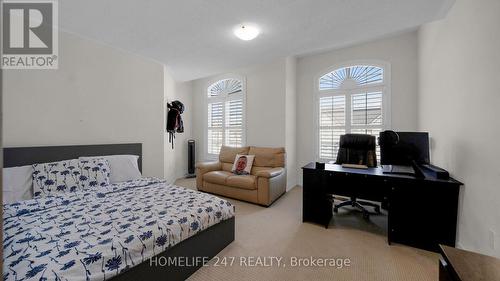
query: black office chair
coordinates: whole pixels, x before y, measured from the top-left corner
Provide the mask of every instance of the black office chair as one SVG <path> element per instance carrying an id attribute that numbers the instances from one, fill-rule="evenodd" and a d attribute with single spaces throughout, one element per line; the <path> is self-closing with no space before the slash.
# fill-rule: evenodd
<path id="1" fill-rule="evenodd" d="M 354 164 L 365 165 L 369 167 L 377 167 L 376 150 L 376 139 L 374 136 L 363 134 L 345 134 L 340 137 L 340 145 L 337 157 L 336 164 Z M 358 201 L 356 197 L 352 196 L 349 201 L 345 201 L 337 205 L 334 204 L 334 212 L 337 213 L 339 208 L 346 206 L 356 207 L 362 211 L 365 219 L 369 218 L 370 213 L 364 206 L 374 207 L 376 213 L 380 213 L 380 206 L 370 202 Z M 335 200 L 335 195 L 332 195 L 332 200 Z"/>

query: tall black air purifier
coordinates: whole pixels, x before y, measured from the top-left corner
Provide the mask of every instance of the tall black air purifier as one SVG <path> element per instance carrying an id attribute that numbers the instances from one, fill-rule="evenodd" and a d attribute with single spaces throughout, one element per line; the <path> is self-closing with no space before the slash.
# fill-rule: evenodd
<path id="1" fill-rule="evenodd" d="M 195 140 L 188 140 L 188 173 L 186 177 L 188 178 L 192 178 L 195 177 Z"/>

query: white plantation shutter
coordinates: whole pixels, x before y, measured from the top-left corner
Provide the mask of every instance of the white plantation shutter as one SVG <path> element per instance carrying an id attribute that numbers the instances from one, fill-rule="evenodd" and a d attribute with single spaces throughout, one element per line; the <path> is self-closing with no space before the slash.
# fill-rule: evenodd
<path id="1" fill-rule="evenodd" d="M 243 146 L 243 100 L 238 99 L 236 100 L 226 101 L 226 117 L 225 144 L 229 146 Z"/>
<path id="2" fill-rule="evenodd" d="M 382 125 L 382 92 L 376 92 L 374 93 L 367 93 L 355 94 L 351 96 L 351 124 L 355 126 L 359 125 L 364 127 L 367 126 L 375 126 Z"/>
<path id="3" fill-rule="evenodd" d="M 340 95 L 338 96 L 329 96 L 320 98 L 319 103 L 320 123 L 319 142 L 319 150 L 320 158 L 325 159 L 335 159 L 337 154 L 340 136 L 345 133 L 345 95 Z"/>
<path id="4" fill-rule="evenodd" d="M 338 89 L 342 88 L 343 84 L 346 80 L 350 80 L 356 83 L 356 85 L 363 86 L 363 85 L 378 84 L 383 83 L 384 77 L 384 72 L 382 68 L 374 66 L 359 65 L 353 66 L 341 68 L 337 69 L 322 76 L 319 81 L 319 90 L 331 90 Z"/>
<path id="5" fill-rule="evenodd" d="M 208 116 L 207 145 L 206 143 L 208 157 L 212 158 L 219 154 L 222 145 L 233 146 L 244 146 L 244 97 L 243 86 L 241 80 L 235 79 L 223 79 L 213 84 L 207 89 L 208 101 Z"/>
<path id="6" fill-rule="evenodd" d="M 217 102 L 208 104 L 208 136 L 207 140 L 208 144 L 208 154 L 218 154 L 221 146 L 223 142 L 223 125 L 224 121 L 223 108 L 224 104 L 221 102 Z"/>
<path id="7" fill-rule="evenodd" d="M 371 92 L 367 93 L 355 94 L 351 96 L 351 133 L 368 134 L 378 137 L 380 132 L 383 131 L 383 110 L 382 106 L 383 100 L 382 92 Z M 377 159 L 380 160 L 380 149 L 377 145 Z"/>
<path id="8" fill-rule="evenodd" d="M 337 69 L 320 77 L 317 90 L 319 95 L 318 104 L 318 125 L 319 129 L 318 136 L 318 158 L 321 160 L 335 160 L 338 152 L 340 136 L 347 133 L 368 134 L 378 137 L 379 133 L 384 130 L 384 93 L 388 87 L 383 68 L 375 66 L 362 65 L 360 66 L 351 66 Z M 377 145 L 377 157 L 380 161 L 380 150 Z"/>

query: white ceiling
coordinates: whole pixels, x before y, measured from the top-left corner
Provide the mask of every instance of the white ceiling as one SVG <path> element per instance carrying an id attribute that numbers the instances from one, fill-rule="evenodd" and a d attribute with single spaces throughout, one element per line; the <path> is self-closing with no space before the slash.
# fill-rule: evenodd
<path id="1" fill-rule="evenodd" d="M 302 55 L 316 51 L 336 48 L 415 28 L 424 23 L 443 17 L 455 0 L 245 0 L 65 0 L 59 2 L 59 24 L 61 28 L 165 63 L 176 80 L 191 80 L 227 71 L 231 69 L 256 64 L 291 55 Z M 232 34 L 233 27 L 242 22 L 251 22 L 261 26 L 261 35 L 252 41 L 241 41 Z"/>

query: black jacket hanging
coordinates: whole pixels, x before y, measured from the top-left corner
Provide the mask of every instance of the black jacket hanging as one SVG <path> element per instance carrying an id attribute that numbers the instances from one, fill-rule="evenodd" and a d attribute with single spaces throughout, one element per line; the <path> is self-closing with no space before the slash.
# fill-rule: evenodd
<path id="1" fill-rule="evenodd" d="M 169 134 L 169 141 L 172 145 L 172 149 L 174 146 L 175 133 L 183 133 L 184 131 L 183 123 L 181 115 L 184 111 L 184 106 L 181 102 L 176 100 L 171 103 L 167 103 L 168 112 L 167 117 L 167 131 Z"/>

